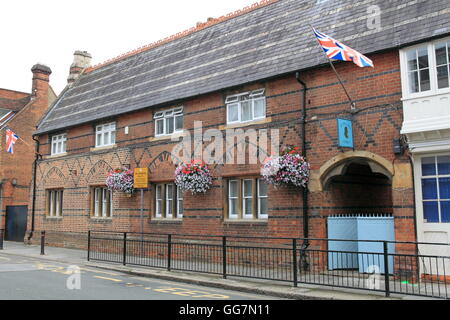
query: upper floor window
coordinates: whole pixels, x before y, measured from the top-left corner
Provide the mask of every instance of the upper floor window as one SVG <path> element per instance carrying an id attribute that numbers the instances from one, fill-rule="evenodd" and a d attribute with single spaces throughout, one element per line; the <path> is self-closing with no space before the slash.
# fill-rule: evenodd
<path id="1" fill-rule="evenodd" d="M 436 94 L 445 91 L 449 91 L 450 85 L 450 40 L 439 40 L 434 42 L 408 49 L 403 50 L 401 54 L 402 74 L 404 85 L 404 90 L 405 96 L 415 96 L 420 93 Z"/>
<path id="2" fill-rule="evenodd" d="M 264 95 L 265 89 L 261 89 L 250 92 L 248 92 L 236 95 L 228 96 L 225 101 L 227 109 L 227 123 L 230 124 L 235 123 L 248 122 L 260 119 L 264 119 L 266 116 L 266 100 Z"/>
<path id="3" fill-rule="evenodd" d="M 423 216 L 426 222 L 431 223 L 450 223 L 450 155 L 426 157 L 421 159 L 422 179 L 422 192 Z"/>
<path id="4" fill-rule="evenodd" d="M 61 134 L 53 136 L 52 135 L 51 142 L 51 155 L 53 155 L 62 154 L 66 152 L 66 147 L 67 135 L 65 134 Z"/>
<path id="5" fill-rule="evenodd" d="M 175 132 L 179 132 L 183 130 L 183 107 L 180 107 L 168 110 L 156 112 L 154 115 L 155 125 L 155 136 L 169 135 Z"/>
<path id="6" fill-rule="evenodd" d="M 96 147 L 108 146 L 113 145 L 115 144 L 116 132 L 116 125 L 115 121 L 110 123 L 102 124 L 96 126 Z"/>

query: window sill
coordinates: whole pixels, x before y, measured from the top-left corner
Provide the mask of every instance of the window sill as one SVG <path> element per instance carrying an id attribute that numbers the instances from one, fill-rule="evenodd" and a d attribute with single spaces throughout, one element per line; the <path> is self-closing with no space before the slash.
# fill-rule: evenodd
<path id="1" fill-rule="evenodd" d="M 272 122 L 272 118 L 270 117 L 265 117 L 267 118 L 252 121 L 248 122 L 243 122 L 230 124 L 219 126 L 219 130 L 233 129 L 234 128 L 245 127 L 253 125 L 263 124 Z"/>
<path id="2" fill-rule="evenodd" d="M 176 139 L 183 136 L 184 132 L 184 130 L 182 131 L 173 133 L 173 134 L 164 135 L 156 136 L 148 138 L 148 140 L 152 142 L 153 141 L 167 140 Z"/>
<path id="3" fill-rule="evenodd" d="M 68 153 L 66 152 L 64 153 L 63 153 L 51 155 L 44 156 L 43 159 L 50 159 L 62 157 L 68 155 Z"/>
<path id="4" fill-rule="evenodd" d="M 224 224 L 246 224 L 263 225 L 267 225 L 268 221 L 268 219 L 225 219 L 224 222 Z"/>
<path id="5" fill-rule="evenodd" d="M 50 220 L 56 220 L 56 221 L 58 220 L 62 220 L 63 217 L 61 216 L 50 216 L 46 215 L 45 217 L 46 221 L 47 219 Z"/>
<path id="6" fill-rule="evenodd" d="M 183 219 L 181 218 L 151 218 L 149 221 L 150 224 L 179 224 L 183 222 Z"/>
<path id="7" fill-rule="evenodd" d="M 90 219 L 90 221 L 95 222 L 103 223 L 107 223 L 112 222 L 112 217 L 97 217 L 91 216 Z"/>
<path id="8" fill-rule="evenodd" d="M 112 144 L 114 145 L 103 146 L 95 147 L 90 149 L 91 152 L 106 150 L 114 148 L 118 147 L 117 146 L 117 144 Z"/>

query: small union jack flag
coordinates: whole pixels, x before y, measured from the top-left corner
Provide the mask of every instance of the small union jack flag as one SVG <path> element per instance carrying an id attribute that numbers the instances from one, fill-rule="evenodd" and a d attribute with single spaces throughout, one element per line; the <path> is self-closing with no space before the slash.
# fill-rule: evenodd
<path id="1" fill-rule="evenodd" d="M 313 28 L 315 34 L 319 42 L 327 56 L 331 59 L 338 60 L 347 61 L 351 61 L 360 67 L 374 67 L 372 60 L 371 60 L 357 51 L 349 47 L 325 34 L 320 32 Z"/>
<path id="2" fill-rule="evenodd" d="M 7 152 L 13 154 L 13 147 L 15 143 L 19 137 L 13 131 L 9 129 L 7 129 L 6 132 L 6 144 Z"/>

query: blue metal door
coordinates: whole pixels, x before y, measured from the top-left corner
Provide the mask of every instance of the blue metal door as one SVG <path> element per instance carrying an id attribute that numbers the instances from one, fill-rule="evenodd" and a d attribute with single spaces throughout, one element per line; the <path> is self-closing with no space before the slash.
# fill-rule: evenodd
<path id="1" fill-rule="evenodd" d="M 357 258 L 358 245 L 357 241 L 328 241 L 328 266 L 329 270 L 342 269 L 358 269 L 358 256 Z M 334 216 L 328 217 L 328 239 L 357 240 L 357 217 L 353 216 L 340 215 L 338 216 Z"/>

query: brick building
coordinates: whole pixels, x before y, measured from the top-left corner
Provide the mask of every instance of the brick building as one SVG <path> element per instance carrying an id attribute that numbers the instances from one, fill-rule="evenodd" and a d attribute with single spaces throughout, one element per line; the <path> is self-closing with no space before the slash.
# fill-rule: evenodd
<path id="1" fill-rule="evenodd" d="M 23 239 L 26 227 L 27 209 L 30 196 L 30 186 L 32 179 L 32 166 L 35 159 L 34 144 L 32 134 L 36 129 L 36 125 L 38 121 L 48 109 L 48 105 L 56 99 L 56 95 L 49 85 L 49 76 L 52 72 L 47 66 L 36 64 L 31 70 L 33 75 L 31 94 L 4 89 L 0 89 L 0 128 L 10 127 L 22 140 L 17 141 L 14 147 L 14 154 L 7 153 L 5 146 L 5 130 L 1 130 L 0 139 L 0 180 L 0 229 L 6 229 L 6 239 L 13 239 L 18 240 Z"/>
<path id="2" fill-rule="evenodd" d="M 38 162 L 36 206 L 30 210 L 29 231 L 34 220 L 36 230 L 54 230 L 69 234 L 91 230 L 140 231 L 140 197 L 108 192 L 105 187 L 105 178 L 109 171 L 118 167 L 148 167 L 150 188 L 144 192 L 144 232 L 198 234 L 213 234 L 324 238 L 329 235 L 329 216 L 344 220 L 348 217 L 388 218 L 393 222 L 391 236 L 397 240 L 412 241 L 416 240 L 413 180 L 410 159 L 402 150 L 401 128 L 403 119 L 399 48 L 433 37 L 444 37 L 450 30 L 449 12 L 439 10 L 445 6 L 445 1 L 372 1 L 367 2 L 269 0 L 226 16 L 210 20 L 184 32 L 93 67 L 89 66 L 90 54 L 76 51 L 68 85 L 39 124 L 36 134 L 43 159 Z M 216 164 L 212 166 L 213 188 L 203 195 L 180 194 L 174 185 L 174 163 L 170 153 L 177 142 L 171 139 L 195 132 L 195 121 L 201 121 L 203 130 L 218 129 L 224 136 L 229 129 L 277 130 L 281 147 L 292 145 L 301 147 L 311 165 L 311 179 L 307 189 L 288 187 L 275 189 L 260 182 L 260 164 Z M 359 68 L 351 63 L 336 63 L 336 67 L 357 107 L 353 112 L 347 98 L 317 44 L 309 24 L 367 55 L 374 61 L 375 68 Z M 354 148 L 339 147 L 338 141 L 337 118 L 352 120 Z M 192 154 L 201 145 L 205 148 L 209 142 L 194 141 Z M 379 15 L 368 15 L 369 5 L 376 5 Z M 243 139 L 243 143 L 250 146 L 249 139 Z M 277 139 L 270 134 L 270 143 Z"/>

